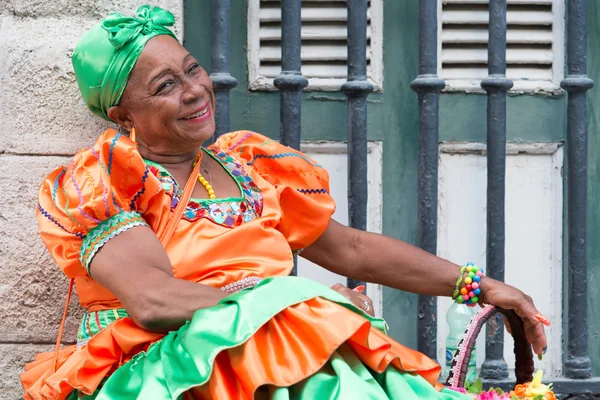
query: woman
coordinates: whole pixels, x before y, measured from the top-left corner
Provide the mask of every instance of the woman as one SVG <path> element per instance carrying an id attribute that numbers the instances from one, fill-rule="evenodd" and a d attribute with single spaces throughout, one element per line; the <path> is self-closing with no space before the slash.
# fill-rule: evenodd
<path id="1" fill-rule="evenodd" d="M 42 184 L 37 212 L 41 236 L 61 269 L 75 282 L 81 304 L 86 308 L 76 345 L 38 356 L 21 377 L 28 399 L 248 399 L 253 397 L 279 399 L 368 399 L 461 398 L 461 393 L 438 389 L 439 365 L 422 355 L 400 345 L 384 334 L 385 322 L 372 316 L 372 305 L 367 296 L 339 285 L 332 290 L 305 279 L 289 277 L 295 252 L 337 274 L 417 293 L 447 297 L 466 287 L 456 279 L 466 270 L 397 240 L 348 228 L 330 219 L 335 206 L 328 192 L 328 176 L 325 170 L 302 154 L 252 132 L 236 132 L 220 137 L 216 144 L 203 150 L 201 145 L 214 134 L 214 94 L 210 78 L 167 28 L 175 23 L 169 11 L 144 5 L 133 18 L 112 14 L 83 37 L 73 55 L 74 69 L 83 98 L 92 112 L 119 125 L 129 136 L 108 129 L 91 148 L 79 152 L 68 165 L 51 173 Z M 546 349 L 546 339 L 532 300 L 517 289 L 483 276 L 477 286 L 468 287 L 484 302 L 515 310 L 524 320 L 529 341 L 538 355 Z"/>

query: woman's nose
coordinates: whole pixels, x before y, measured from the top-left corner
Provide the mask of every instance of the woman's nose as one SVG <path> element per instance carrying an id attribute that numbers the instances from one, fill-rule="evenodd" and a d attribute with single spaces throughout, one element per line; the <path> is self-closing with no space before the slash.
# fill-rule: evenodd
<path id="1" fill-rule="evenodd" d="M 204 96 L 206 89 L 198 82 L 192 79 L 186 78 L 184 82 L 184 88 L 183 101 L 187 103 L 196 101 Z"/>

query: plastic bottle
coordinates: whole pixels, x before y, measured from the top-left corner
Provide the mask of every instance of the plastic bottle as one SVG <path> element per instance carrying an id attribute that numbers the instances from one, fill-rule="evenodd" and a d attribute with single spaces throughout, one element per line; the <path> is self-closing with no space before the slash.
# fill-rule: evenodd
<path id="1" fill-rule="evenodd" d="M 465 305 L 458 304 L 454 302 L 447 312 L 446 318 L 449 328 L 449 333 L 446 342 L 446 377 L 450 372 L 451 364 L 459 343 L 473 317 L 477 314 L 477 312 L 474 307 L 469 307 Z M 476 348 L 475 346 L 472 352 L 467 375 L 467 381 L 473 383 L 477 379 L 476 362 Z"/>

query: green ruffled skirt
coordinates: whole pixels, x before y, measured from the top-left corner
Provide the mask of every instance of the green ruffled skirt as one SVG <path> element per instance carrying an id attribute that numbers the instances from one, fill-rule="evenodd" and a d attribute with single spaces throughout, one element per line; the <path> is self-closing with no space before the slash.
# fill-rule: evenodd
<path id="1" fill-rule="evenodd" d="M 154 344 L 145 352 L 140 353 L 113 373 L 93 395 L 84 396 L 74 392 L 68 399 L 107 400 L 180 400 L 189 389 L 201 386 L 210 380 L 214 360 L 220 352 L 242 345 L 263 325 L 276 315 L 288 307 L 319 297 L 332 301 L 353 311 L 368 319 L 373 326 L 384 332 L 386 324 L 383 320 L 368 316 L 335 291 L 312 281 L 295 277 L 278 277 L 263 280 L 258 286 L 230 295 L 214 307 L 198 310 L 191 321 Z M 335 400 L 372 399 L 376 400 L 395 399 L 411 400 L 418 399 L 446 400 L 470 398 L 457 392 L 445 389 L 439 392 L 419 375 L 400 371 L 391 365 L 382 373 L 378 373 L 365 366 L 349 345 L 342 344 L 319 371 L 288 387 L 278 387 L 267 384 L 260 387 L 254 394 L 254 399 L 286 400 L 290 399 L 305 400 L 312 399 Z M 240 394 L 240 398 L 248 398 L 249 394 Z M 294 363 L 292 359 L 283 363 Z"/>

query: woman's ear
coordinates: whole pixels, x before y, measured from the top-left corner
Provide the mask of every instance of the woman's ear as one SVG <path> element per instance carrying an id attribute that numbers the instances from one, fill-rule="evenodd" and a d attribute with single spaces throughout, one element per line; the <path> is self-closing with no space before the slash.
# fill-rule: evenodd
<path id="1" fill-rule="evenodd" d="M 109 108 L 107 114 L 109 118 L 128 131 L 129 131 L 133 128 L 134 124 L 130 117 L 129 113 L 124 107 L 118 106 L 114 106 Z"/>

